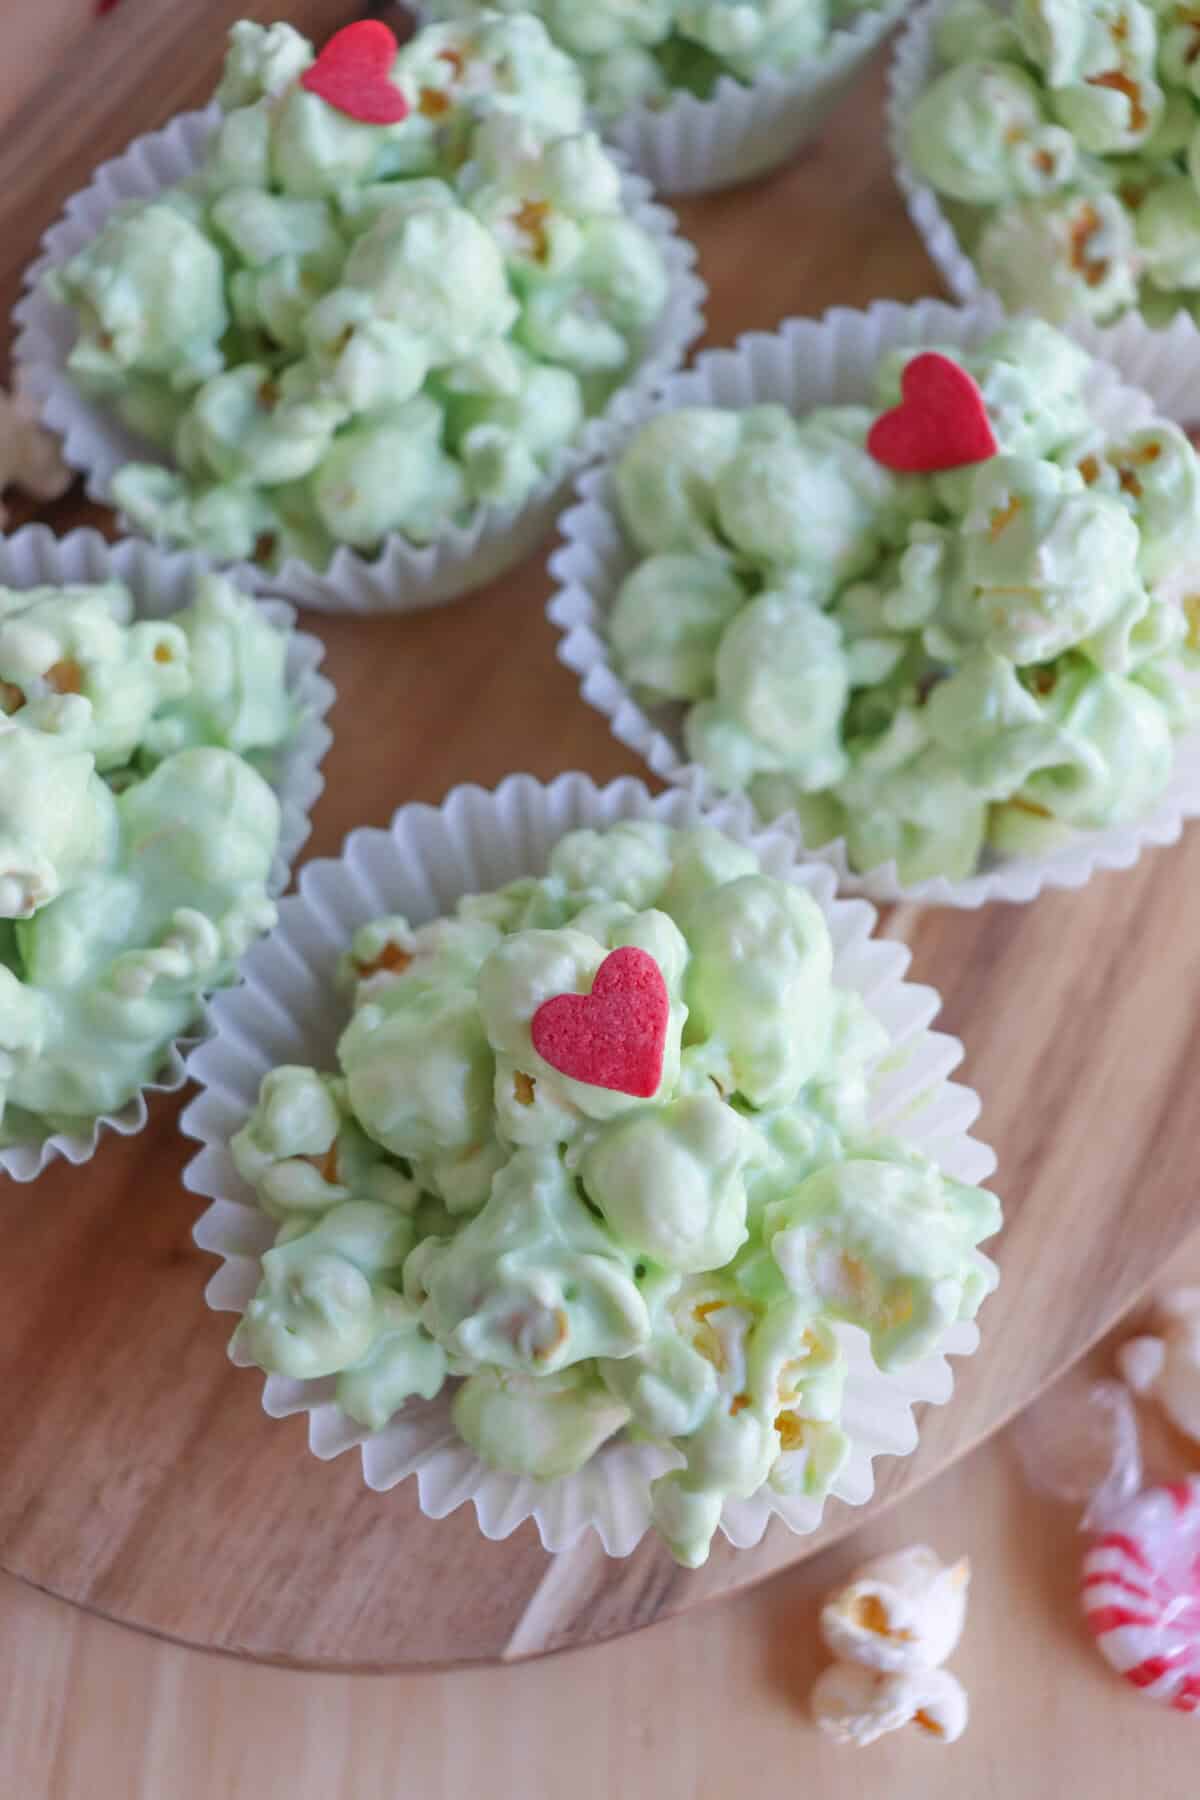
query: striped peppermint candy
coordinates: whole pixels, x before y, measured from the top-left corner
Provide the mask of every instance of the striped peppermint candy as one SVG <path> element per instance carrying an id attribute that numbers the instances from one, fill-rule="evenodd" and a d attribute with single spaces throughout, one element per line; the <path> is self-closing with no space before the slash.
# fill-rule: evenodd
<path id="1" fill-rule="evenodd" d="M 1103 1655 L 1124 1678 L 1147 1696 L 1187 1713 L 1200 1711 L 1200 1474 L 1142 1493 L 1129 1503 L 1090 1547 L 1083 1560 L 1081 1597 L 1086 1619 Z"/>

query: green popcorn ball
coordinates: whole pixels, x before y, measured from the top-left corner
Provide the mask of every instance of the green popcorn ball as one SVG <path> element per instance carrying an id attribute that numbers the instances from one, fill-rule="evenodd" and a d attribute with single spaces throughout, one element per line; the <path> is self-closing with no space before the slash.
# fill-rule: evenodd
<path id="1" fill-rule="evenodd" d="M 887 1372 L 925 1355 L 953 1321 L 971 1318 L 996 1281 L 993 1268 L 976 1254 L 975 1245 L 999 1227 L 999 1207 L 991 1193 L 952 1181 L 920 1157 L 897 1159 L 870 1155 L 849 1157 L 808 1177 L 787 1200 L 768 1206 L 763 1221 L 764 1236 L 792 1294 L 866 1330 L 877 1365 Z"/>
<path id="2" fill-rule="evenodd" d="M 203 993 L 230 980 L 238 957 L 276 915 L 265 890 L 280 826 L 280 804 L 266 782 L 229 744 L 254 737 L 278 747 L 295 723 L 284 689 L 285 641 L 261 622 L 254 606 L 211 577 L 199 579 L 196 606 L 169 620 L 135 619 L 131 595 L 120 583 L 0 592 L 0 914 L 10 900 L 18 923 L 0 942 L 0 960 L 17 983 L 5 999 L 14 1019 L 11 1066 L 0 1081 L 18 1135 L 29 1140 L 118 1109 L 160 1069 L 167 1046 L 193 1022 Z M 212 676 L 202 634 L 190 642 L 187 627 L 207 613 L 244 633 L 257 667 L 245 670 L 245 700 L 213 714 L 208 745 L 176 750 L 182 734 L 167 725 L 204 694 Z M 266 730 L 247 729 L 257 691 L 280 699 L 281 713 Z"/>
<path id="3" fill-rule="evenodd" d="M 411 1395 L 433 1396 L 448 1376 L 463 1378 L 452 1412 L 460 1436 L 489 1466 L 544 1481 L 573 1475 L 621 1431 L 680 1464 L 652 1486 L 653 1517 L 677 1558 L 703 1562 L 726 1501 L 772 1491 L 821 1499 L 851 1451 L 841 1419 L 846 1370 L 835 1325 L 853 1313 L 892 1364 L 977 1307 L 993 1277 L 973 1245 L 998 1223 L 993 1199 L 949 1181 L 914 1151 L 866 1136 L 870 1074 L 887 1048 L 887 1034 L 856 995 L 833 986 L 830 932 L 809 895 L 762 875 L 756 855 L 706 826 L 677 832 L 652 821 L 626 821 L 605 831 L 577 830 L 558 840 L 545 874 L 460 900 L 453 916 L 418 927 L 393 914 L 359 928 L 340 972 L 355 1009 L 339 1050 L 341 1076 L 288 1067 L 272 1072 L 234 1147 L 235 1161 L 282 1224 L 236 1344 L 264 1367 L 303 1377 L 335 1374 L 338 1404 L 370 1430 L 382 1429 Z M 545 998 L 588 990 L 606 953 L 631 943 L 657 960 L 672 1004 L 661 1091 L 648 1102 L 566 1077 L 534 1056 L 528 1022 Z M 478 1115 L 441 1131 L 445 1095 L 463 1072 L 438 1065 L 445 1041 L 464 1014 L 483 1043 Z M 879 1293 L 824 1292 L 830 1256 L 866 1256 Z M 17 1048 L 46 1034 L 43 1018 L 5 1005 L 0 975 L 0 1024 Z M 884 1169 L 878 1178 L 822 1207 L 817 1183 L 843 1183 L 845 1169 Z M 364 1110 L 355 1081 L 403 1041 Z M 377 1101 L 406 1115 L 392 1140 Z M 807 1262 L 794 1241 L 804 1229 L 816 1247 Z"/>
<path id="4" fill-rule="evenodd" d="M 22 724 L 68 737 L 76 749 L 91 751 L 101 772 L 123 767 L 152 728 L 150 719 L 159 707 L 189 691 L 189 645 L 177 621 L 133 621 L 133 599 L 119 583 L 104 585 L 0 591 L 0 711 L 6 710 Z"/>
<path id="5" fill-rule="evenodd" d="M 374 549 L 389 532 L 402 531 L 418 544 L 434 541 L 467 506 L 467 489 L 461 469 L 442 449 L 443 409 L 422 393 L 401 406 L 395 406 L 339 433 L 312 480 L 312 497 L 318 516 L 332 537 L 366 550 Z"/>
<path id="6" fill-rule="evenodd" d="M 555 1150 L 518 1150 L 495 1178 L 485 1208 L 464 1224 L 449 1244 L 433 1250 L 421 1264 L 420 1283 L 426 1296 L 421 1318 L 427 1330 L 467 1367 L 484 1365 L 531 1374 L 550 1373 L 597 1356 L 625 1356 L 649 1340 L 649 1311 L 633 1276 L 633 1257 L 586 1207 Z"/>
<path id="7" fill-rule="evenodd" d="M 686 989 L 693 1031 L 725 1041 L 739 1091 L 754 1107 L 785 1103 L 813 1075 L 828 1043 L 832 1019 L 832 949 L 827 926 L 816 903 L 805 892 L 764 876 L 746 876 L 714 890 L 698 900 L 687 916 L 691 950 Z"/>
<path id="8" fill-rule="evenodd" d="M 220 253 L 201 230 L 173 207 L 158 202 L 116 215 L 95 240 L 47 277 L 51 294 L 76 312 L 79 331 L 67 365 L 89 391 L 100 393 L 119 388 L 126 374 L 163 375 L 176 390 L 195 386 L 222 368 L 220 341 L 229 323 Z"/>
<path id="9" fill-rule="evenodd" d="M 614 481 L 621 520 L 637 547 L 645 553 L 676 551 L 705 553 L 719 547 L 715 480 L 736 453 L 742 429 L 737 412 L 709 408 L 688 408 L 657 415 L 641 426 L 616 463 Z"/>
<path id="10" fill-rule="evenodd" d="M 627 1422 L 628 1409 L 607 1390 L 588 1366 L 566 1368 L 551 1376 L 532 1377 L 488 1368 L 472 1374 L 459 1389 L 453 1407 L 454 1425 L 466 1443 L 490 1466 L 545 1482 L 575 1473 Z"/>
<path id="11" fill-rule="evenodd" d="M 657 1261 L 689 1273 L 718 1268 L 730 1261 L 747 1237 L 744 1166 L 755 1151 L 755 1136 L 740 1115 L 712 1092 L 681 1098 L 664 1107 L 638 1111 L 606 1127 L 583 1153 L 579 1170 L 588 1198 L 599 1208 L 619 1239 Z"/>
<path id="12" fill-rule="evenodd" d="M 227 112 L 250 105 L 262 98 L 273 98 L 280 94 L 311 66 L 314 59 L 311 44 L 288 24 L 279 22 L 266 27 L 243 19 L 230 27 L 229 44 L 221 79 L 215 95 L 218 104 Z"/>
<path id="13" fill-rule="evenodd" d="M 29 919 L 92 868 L 104 865 L 111 857 L 117 836 L 113 796 L 95 773 L 95 756 L 73 744 L 71 737 L 24 729 L 0 716 L 0 919 Z"/>
<path id="14" fill-rule="evenodd" d="M 90 873 L 18 927 L 18 949 L 27 979 L 44 991 L 50 1023 L 41 1056 L 9 1091 L 12 1102 L 45 1119 L 94 1116 L 116 1110 L 158 1070 L 166 1044 L 191 1024 L 204 991 L 227 983 L 246 948 L 276 917 L 265 888 L 279 828 L 279 801 L 259 775 L 231 751 L 204 748 L 182 751 L 121 793 L 115 802 L 120 842 L 108 867 Z"/>
<path id="15" fill-rule="evenodd" d="M 732 570 L 714 556 L 690 556 L 677 552 L 650 556 L 625 577 L 607 627 L 625 678 L 654 697 L 669 700 L 700 700 L 716 689 L 716 653 L 722 634 L 747 600 L 747 592 Z"/>
<path id="16" fill-rule="evenodd" d="M 1171 730 L 1166 710 L 1142 683 L 1118 674 L 1097 672 L 1079 658 L 1058 679 L 1046 705 L 1059 730 L 1059 755 L 1053 764 L 1032 775 L 1022 790 L 1022 797 L 1042 807 L 1055 819 L 1081 829 L 1098 829 L 1140 816 L 1166 786 L 1172 763 Z"/>
<path id="17" fill-rule="evenodd" d="M 432 1400 L 443 1387 L 447 1372 L 445 1352 L 421 1327 L 417 1312 L 402 1296 L 388 1292 L 383 1295 L 376 1315 L 376 1335 L 364 1359 L 339 1373 L 336 1388 L 336 1402 L 346 1414 L 372 1431 L 381 1430 L 411 1396 Z"/>
<path id="18" fill-rule="evenodd" d="M 980 466 L 972 485 L 971 506 L 962 529 L 964 587 L 950 606 L 951 626 L 1018 665 L 1048 662 L 1083 640 L 1095 638 L 1125 614 L 1135 621 L 1145 609 L 1146 597 L 1137 572 L 1139 533 L 1135 522 L 1118 499 L 1088 487 L 1079 473 L 1048 461 L 998 456 Z M 942 632 L 927 632 L 927 645 L 935 656 L 944 648 Z"/>
<path id="19" fill-rule="evenodd" d="M 657 243 L 623 214 L 620 171 L 586 124 L 581 74 L 536 18 L 473 12 L 461 25 L 430 25 L 399 52 L 388 77 L 408 103 L 408 117 L 385 127 L 355 120 L 301 84 L 314 52 L 291 28 L 245 24 L 234 33 L 219 98 L 224 112 L 195 174 L 151 203 L 135 203 L 50 283 L 80 320 L 73 368 L 82 385 L 173 459 L 173 467 L 128 463 L 114 478 L 114 494 L 132 524 L 157 540 L 186 544 L 216 558 L 276 566 L 293 557 L 324 569 L 341 542 L 373 554 L 393 531 L 420 545 L 442 538 L 478 504 L 520 507 L 625 376 L 666 304 L 669 280 Z"/>
<path id="20" fill-rule="evenodd" d="M 1165 290 L 1193 290 L 1200 287 L 1200 196 L 1190 176 L 1180 174 L 1171 177 L 1154 186 L 1139 208 L 1136 217 L 1136 234 L 1149 282 Z"/>
<path id="21" fill-rule="evenodd" d="M 908 149 L 915 167 L 936 189 L 953 199 L 975 205 L 994 203 L 1020 196 L 1046 194 L 1067 184 L 1075 173 L 1076 151 L 1070 132 L 1054 125 L 1045 112 L 1036 80 L 1012 62 L 965 61 L 938 77 L 914 104 L 908 131 Z"/>
<path id="22" fill-rule="evenodd" d="M 739 612 L 721 638 L 715 665 L 717 698 L 725 713 L 771 752 L 775 766 L 785 768 L 805 788 L 815 789 L 834 784 L 847 766 L 840 740 L 840 726 L 849 691 L 849 670 L 837 621 L 808 602 L 785 591 L 765 591 Z"/>
<path id="23" fill-rule="evenodd" d="M 979 237 L 976 255 L 981 276 L 1011 308 L 1037 311 L 1046 321 L 1059 322 L 1078 312 L 1102 322 L 1135 303 L 1141 256 L 1131 215 L 1116 195 L 1100 193 L 1032 200 L 995 210 Z"/>
<path id="24" fill-rule="evenodd" d="M 416 1157 L 466 1149 L 486 1134 L 493 1075 L 492 1059 L 477 998 L 467 987 L 446 984 L 396 988 L 389 1008 L 371 1001 L 360 1007 L 338 1044 L 338 1058 L 347 1079 L 351 1106 L 370 1136 L 395 1155 Z"/>
<path id="25" fill-rule="evenodd" d="M 361 1364 L 380 1334 L 387 1316 L 386 1292 L 378 1277 L 402 1263 L 412 1243 L 412 1221 L 388 1207 L 353 1201 L 332 1208 L 314 1227 L 277 1245 L 262 1257 L 263 1278 L 233 1338 L 262 1368 L 296 1379 L 315 1379 Z"/>

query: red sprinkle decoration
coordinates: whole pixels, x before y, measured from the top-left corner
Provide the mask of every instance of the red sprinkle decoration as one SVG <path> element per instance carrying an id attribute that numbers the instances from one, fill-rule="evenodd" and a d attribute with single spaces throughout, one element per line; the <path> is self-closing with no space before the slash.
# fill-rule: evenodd
<path id="1" fill-rule="evenodd" d="M 409 106 L 402 92 L 388 79 L 399 47 L 392 31 L 378 19 L 351 23 L 328 40 L 314 64 L 301 77 L 301 87 L 323 99 L 335 109 L 358 122 L 380 125 L 398 123 L 408 116 Z"/>
<path id="2" fill-rule="evenodd" d="M 590 995 L 562 994 L 545 1001 L 532 1016 L 531 1032 L 534 1049 L 552 1068 L 587 1084 L 647 1099 L 656 1093 L 661 1079 L 670 1003 L 662 972 L 651 954 L 629 945 L 610 952 L 598 968 Z"/>
<path id="3" fill-rule="evenodd" d="M 900 472 L 935 472 L 981 462 L 996 454 L 998 449 L 981 391 L 971 375 L 956 362 L 938 352 L 925 352 L 912 359 L 905 367 L 901 382 L 902 403 L 875 419 L 867 438 L 867 451 L 881 464 Z"/>

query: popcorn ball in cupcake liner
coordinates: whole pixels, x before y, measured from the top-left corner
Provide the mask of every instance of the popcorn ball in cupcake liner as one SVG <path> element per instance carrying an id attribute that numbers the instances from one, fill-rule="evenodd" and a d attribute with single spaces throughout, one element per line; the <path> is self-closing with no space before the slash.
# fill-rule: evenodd
<path id="1" fill-rule="evenodd" d="M 289 26 L 235 25 L 218 95 L 205 111 L 180 115 L 101 168 L 47 234 L 16 313 L 15 375 L 96 499 L 118 507 L 128 527 L 157 541 L 192 548 L 265 590 L 324 610 L 397 611 L 449 601 L 515 564 L 547 535 L 574 474 L 640 414 L 704 325 L 695 253 L 639 176 L 625 174 L 586 125 L 581 77 L 535 19 L 490 14 L 473 25 L 432 25 L 398 51 L 377 91 L 347 97 L 337 88 L 338 43 L 381 32 L 386 64 L 395 41 L 379 21 L 350 26 L 319 54 Z M 345 112 L 373 113 L 382 98 L 389 123 L 370 123 Z"/>
<path id="2" fill-rule="evenodd" d="M 548 613 L 563 634 L 558 654 L 580 676 L 583 695 L 657 774 L 708 804 L 723 793 L 746 792 L 762 818 L 779 820 L 850 887 L 881 900 L 907 899 L 969 907 L 1084 883 L 1095 869 L 1129 866 L 1145 846 L 1172 842 L 1200 806 L 1196 663 L 1200 584 L 1200 461 L 1169 415 L 1200 416 L 1200 360 L 1180 327 L 1153 333 L 1133 317 L 1107 332 L 1081 326 L 1070 338 L 1035 320 L 1008 320 L 992 300 L 963 311 L 935 302 L 832 311 L 706 354 L 665 387 L 655 410 L 600 468 L 583 477 L 550 566 L 560 585 Z M 935 422 L 934 461 L 901 467 L 885 441 Z M 931 372 L 955 388 L 948 417 L 909 390 Z"/>
<path id="3" fill-rule="evenodd" d="M 1200 83 L 1196 58 L 1200 32 L 1186 8 L 1146 4 L 1143 0 L 1047 7 L 1030 0 L 931 0 L 913 13 L 898 41 L 890 76 L 889 122 L 893 162 L 914 223 L 950 289 L 962 301 L 991 290 L 1012 310 L 1028 309 L 1055 323 L 1077 318 L 1109 324 L 1132 310 L 1152 327 L 1200 320 Z"/>
<path id="4" fill-rule="evenodd" d="M 688 795 L 567 774 L 546 787 L 525 775 L 397 811 L 389 830 L 355 830 L 338 860 L 309 863 L 274 932 L 243 961 L 243 985 L 213 1002 L 214 1034 L 188 1064 L 201 1089 L 182 1125 L 201 1145 L 184 1183 L 213 1202 L 195 1227 L 196 1242 L 223 1259 L 206 1292 L 210 1307 L 239 1313 L 232 1359 L 269 1370 L 262 1403 L 272 1417 L 307 1412 L 310 1449 L 324 1459 L 359 1445 L 366 1482 L 382 1491 L 415 1473 L 423 1512 L 439 1518 L 470 1499 L 485 1535 L 504 1538 L 531 1517 L 548 1549 L 563 1549 L 594 1527 L 610 1555 L 628 1554 L 652 1526 L 686 1565 L 701 1563 L 718 1528 L 735 1546 L 757 1543 L 772 1516 L 801 1533 L 816 1528 L 828 1495 L 859 1505 L 873 1492 L 872 1458 L 914 1448 L 913 1403 L 950 1398 L 949 1357 L 976 1348 L 975 1312 L 997 1277 L 977 1245 L 1000 1227 L 989 1151 L 968 1135 L 978 1098 L 947 1079 L 962 1046 L 928 1029 L 938 997 L 904 980 L 908 950 L 871 936 L 875 915 L 865 902 L 838 900 L 829 868 L 800 861 L 789 833 L 757 830 L 739 802 L 702 812 Z"/>
<path id="5" fill-rule="evenodd" d="M 788 159 L 813 138 L 907 6 L 910 0 L 835 0 L 831 7 L 808 0 L 760 0 L 732 6 L 725 0 L 660 0 L 639 9 L 605 0 L 497 0 L 505 12 L 532 11 L 544 20 L 553 38 L 577 60 L 584 77 L 589 107 L 599 129 L 662 194 L 681 195 L 717 190 L 761 176 Z M 474 0 L 428 0 L 419 10 L 425 18 L 467 18 L 483 10 Z"/>
<path id="6" fill-rule="evenodd" d="M 57 538 L 43 526 L 31 526 L 0 540 L 0 1171 L 19 1181 L 31 1181 L 57 1156 L 77 1164 L 91 1158 L 105 1129 L 129 1136 L 145 1125 L 149 1093 L 177 1091 L 184 1083 L 184 1054 L 196 1043 L 205 995 L 234 978 L 237 958 L 272 923 L 319 794 L 333 688 L 318 672 L 324 647 L 294 628 L 290 604 L 248 596 L 192 554 L 166 554 L 131 539 L 111 546 L 90 529 Z"/>

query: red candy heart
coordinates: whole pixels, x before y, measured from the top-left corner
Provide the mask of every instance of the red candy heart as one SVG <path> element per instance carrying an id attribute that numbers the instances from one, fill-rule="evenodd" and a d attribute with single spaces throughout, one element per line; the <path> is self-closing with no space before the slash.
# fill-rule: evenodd
<path id="1" fill-rule="evenodd" d="M 951 359 L 936 352 L 925 352 L 912 359 L 905 367 L 901 382 L 902 404 L 876 418 L 868 434 L 867 449 L 874 458 L 891 469 L 904 472 L 937 472 L 979 462 L 996 454 L 998 447 L 979 387 L 968 372 Z"/>
<path id="2" fill-rule="evenodd" d="M 409 108 L 403 93 L 388 79 L 399 48 L 393 32 L 379 20 L 365 20 L 346 26 L 329 39 L 314 64 L 301 76 L 301 86 L 350 118 L 368 124 L 385 125 L 400 122 L 408 116 Z"/>
<path id="3" fill-rule="evenodd" d="M 647 1099 L 657 1091 L 661 1078 L 670 1004 L 662 972 L 653 957 L 640 948 L 630 946 L 616 949 L 601 962 L 589 995 L 561 994 L 546 1001 L 535 1011 L 531 1023 L 532 1044 L 540 1056 L 557 1071 L 587 1084 Z"/>

